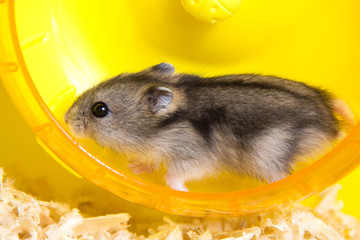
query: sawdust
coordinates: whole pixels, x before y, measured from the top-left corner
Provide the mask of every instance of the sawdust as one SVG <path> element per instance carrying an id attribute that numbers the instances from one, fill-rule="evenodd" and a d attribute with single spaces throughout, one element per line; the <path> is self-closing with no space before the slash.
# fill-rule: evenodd
<path id="1" fill-rule="evenodd" d="M 128 231 L 130 215 L 125 213 L 86 218 L 75 208 L 71 209 L 67 204 L 52 202 L 40 201 L 29 195 L 14 188 L 11 181 L 3 178 L 3 172 L 0 168 L 0 239 L 12 240 L 19 239 L 35 240 L 39 239 L 60 240 L 70 240 L 75 239 L 88 240 L 92 239 L 97 240 L 156 239 L 177 240 L 183 239 L 210 240 L 215 239 L 238 240 L 245 240 L 256 239 L 260 240 L 273 239 L 360 239 L 360 220 L 341 212 L 342 206 L 341 201 L 336 200 L 338 191 L 341 187 L 337 184 L 321 194 L 321 202 L 314 208 L 310 208 L 299 205 L 289 207 L 270 212 L 226 219 L 194 219 L 190 222 L 174 222 L 168 218 L 164 218 L 164 223 L 155 229 L 149 229 L 147 237 Z"/>

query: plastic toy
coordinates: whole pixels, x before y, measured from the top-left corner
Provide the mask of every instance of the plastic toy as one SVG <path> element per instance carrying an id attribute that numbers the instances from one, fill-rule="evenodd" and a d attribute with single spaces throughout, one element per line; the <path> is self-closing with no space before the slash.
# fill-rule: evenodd
<path id="1" fill-rule="evenodd" d="M 240 0 L 224 0 L 220 1 L 216 0 L 202 0 L 204 1 L 196 0 L 182 0 L 181 2 L 187 12 L 195 17 L 196 19 L 207 22 L 215 23 L 219 21 L 224 20 L 232 16 L 236 12 L 240 5 Z"/>
<path id="2" fill-rule="evenodd" d="M 144 178 L 132 175 L 121 163 L 121 159 L 89 142 L 76 140 L 70 136 L 61 117 L 77 95 L 95 83 L 124 71 L 136 71 L 160 62 L 172 62 L 180 72 L 192 72 L 208 75 L 251 72 L 272 74 L 308 82 L 331 89 L 352 107 L 355 114 L 359 113 L 360 65 L 360 32 L 358 25 L 360 18 L 356 1 L 332 4 L 327 1 L 270 1 L 264 0 L 242 1 L 237 12 L 233 17 L 215 24 L 205 23 L 197 20 L 185 12 L 180 2 L 163 0 L 145 1 L 140 5 L 138 1 L 109 1 L 105 4 L 88 1 L 28 1 L 0 0 L 0 77 L 18 108 L 36 134 L 39 142 L 52 156 L 77 176 L 81 176 L 129 201 L 170 213 L 192 216 L 224 217 L 267 210 L 299 201 L 321 191 L 345 176 L 360 164 L 360 126 L 359 122 L 337 146 L 310 165 L 279 182 L 235 191 L 236 185 L 230 192 L 220 192 L 204 189 L 194 192 L 178 192 L 165 187 L 149 176 Z M 234 3 L 234 12 L 239 1 L 227 1 Z"/>

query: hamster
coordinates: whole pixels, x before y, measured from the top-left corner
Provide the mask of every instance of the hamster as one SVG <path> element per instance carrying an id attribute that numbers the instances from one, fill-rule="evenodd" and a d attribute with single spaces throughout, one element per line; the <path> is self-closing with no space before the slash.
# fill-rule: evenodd
<path id="1" fill-rule="evenodd" d="M 65 114 L 64 119 L 74 136 L 94 139 L 97 143 L 126 155 L 129 161 L 128 166 L 136 174 L 154 171 L 162 165 L 167 169 L 165 179 L 168 186 L 174 190 L 187 191 L 186 182 L 198 180 L 224 172 L 241 176 L 249 176 L 269 182 L 280 180 L 290 174 L 294 166 L 301 158 L 322 150 L 331 145 L 341 134 L 341 124 L 335 113 L 337 107 L 340 113 L 346 111 L 347 105 L 343 101 L 333 98 L 329 92 L 298 82 L 273 76 L 266 76 L 251 74 L 229 75 L 205 78 L 195 75 L 177 74 L 172 64 L 162 63 L 136 73 L 124 73 L 101 83 L 86 91 L 79 97 Z"/>

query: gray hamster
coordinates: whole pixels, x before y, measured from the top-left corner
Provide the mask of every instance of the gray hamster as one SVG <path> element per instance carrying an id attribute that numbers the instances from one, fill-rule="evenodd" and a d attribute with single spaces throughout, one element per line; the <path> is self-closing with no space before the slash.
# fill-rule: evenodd
<path id="1" fill-rule="evenodd" d="M 335 112 L 345 115 L 348 110 L 346 103 L 333 98 L 329 92 L 298 82 L 277 77 L 248 74 L 230 75 L 206 78 L 195 75 L 177 74 L 172 64 L 162 63 L 136 73 L 124 73 L 101 83 L 86 91 L 77 99 L 65 115 L 65 121 L 69 126 L 72 133 L 77 137 L 92 138 L 99 144 L 126 155 L 129 160 L 129 166 L 135 174 L 154 171 L 162 165 L 167 169 L 166 182 L 169 187 L 178 190 L 187 191 L 185 182 L 197 180 L 223 172 L 252 177 L 270 182 L 279 180 L 289 175 L 297 161 L 304 157 L 324 149 L 340 136 L 341 130 L 340 120 L 336 117 Z"/>

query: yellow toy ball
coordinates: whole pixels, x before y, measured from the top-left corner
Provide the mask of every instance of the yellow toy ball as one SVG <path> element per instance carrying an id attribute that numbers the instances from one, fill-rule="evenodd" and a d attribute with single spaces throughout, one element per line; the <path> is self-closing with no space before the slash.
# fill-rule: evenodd
<path id="1" fill-rule="evenodd" d="M 214 23 L 218 22 L 231 17 L 236 12 L 240 5 L 240 0 L 180 0 L 183 6 L 186 11 L 197 19 L 202 21 Z"/>

